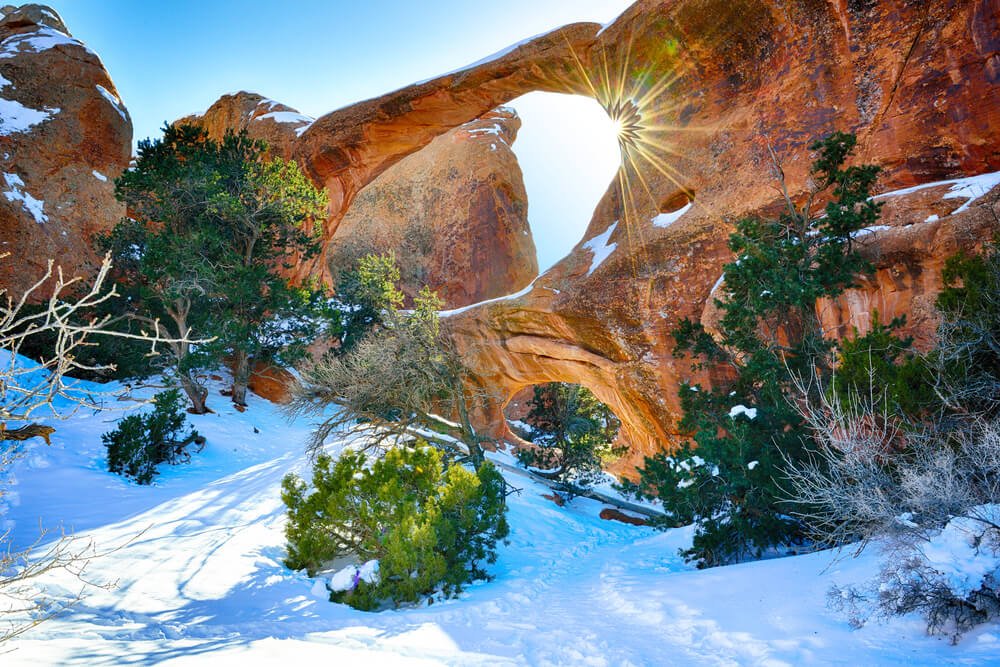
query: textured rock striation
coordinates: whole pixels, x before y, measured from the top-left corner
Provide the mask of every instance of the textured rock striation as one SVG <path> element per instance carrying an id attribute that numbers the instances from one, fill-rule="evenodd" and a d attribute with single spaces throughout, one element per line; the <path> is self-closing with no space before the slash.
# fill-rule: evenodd
<path id="1" fill-rule="evenodd" d="M 995 3 L 969 0 L 936 3 L 678 0 L 638 2 L 577 56 L 601 101 L 627 113 L 622 169 L 596 211 L 584 239 L 569 256 L 535 281 L 530 292 L 456 313 L 448 323 L 482 386 L 498 390 L 497 403 L 479 419 L 496 436 L 511 439 L 500 408 L 520 388 L 543 381 L 584 383 L 623 420 L 623 435 L 634 451 L 619 467 L 625 472 L 644 455 L 675 443 L 679 381 L 692 377 L 689 365 L 673 358 L 670 332 L 681 317 L 708 317 L 723 263 L 732 259 L 725 243 L 737 217 L 774 209 L 779 200 L 770 150 L 774 151 L 794 198 L 803 197 L 808 184 L 809 142 L 834 130 L 849 130 L 859 135 L 859 160 L 883 166 L 882 191 L 1000 170 L 1000 96 Z M 933 331 L 933 296 L 940 287 L 939 266 L 952 251 L 979 245 L 997 229 L 996 191 L 969 203 L 948 185 L 888 197 L 882 230 L 872 231 L 868 250 L 880 268 L 874 280 L 834 304 L 820 304 L 822 317 L 834 334 L 866 329 L 873 305 L 885 316 L 908 313 L 912 332 L 925 343 Z M 986 178 L 977 192 L 993 188 Z"/>
<path id="2" fill-rule="evenodd" d="M 9 258 L 0 261 L 0 288 L 18 296 L 44 273 L 48 259 L 55 259 L 68 277 L 89 272 L 95 259 L 90 244 L 92 234 L 112 228 L 124 214 L 124 206 L 115 201 L 113 180 L 127 167 L 131 156 L 132 121 L 99 57 L 71 35 L 59 16 L 51 9 L 40 4 L 1 8 L 0 25 L 0 253 L 9 252 Z"/>
<path id="3" fill-rule="evenodd" d="M 476 417 L 487 434 L 510 438 L 502 408 L 517 391 L 534 384 L 558 380 L 586 385 L 618 414 L 633 452 L 621 469 L 674 442 L 678 384 L 691 375 L 687 363 L 673 359 L 671 331 L 682 316 L 712 321 L 712 293 L 717 292 L 734 219 L 772 210 L 781 203 L 775 180 L 779 163 L 792 198 L 803 198 L 809 184 L 809 142 L 836 129 L 859 135 L 859 160 L 884 167 L 880 188 L 888 195 L 883 225 L 862 240 L 880 270 L 874 279 L 832 304 L 819 304 L 821 316 L 834 335 L 865 328 L 875 305 L 885 317 L 906 312 L 916 338 L 926 344 L 934 327 L 933 301 L 943 260 L 956 249 L 975 247 L 991 237 L 999 216 L 995 177 L 908 188 L 1000 171 L 1000 19 L 995 0 L 640 0 L 611 25 L 573 24 L 527 41 L 472 66 L 309 120 L 291 120 L 294 110 L 246 93 L 222 99 L 201 120 L 212 133 L 243 126 L 298 162 L 331 195 L 327 253 L 296 273 L 329 277 L 329 264 L 343 244 L 371 225 L 401 244 L 400 229 L 471 200 L 467 213 L 432 221 L 429 247 L 454 247 L 452 256 L 431 250 L 417 269 L 443 282 L 454 305 L 482 297 L 489 301 L 446 313 L 447 326 L 474 373 L 474 383 L 495 392 L 495 402 Z M 100 63 L 40 10 L 18 10 L 0 21 L 0 73 L 8 82 L 0 93 L 37 115 L 21 115 L 25 128 L 3 127 L 5 172 L 17 178 L 0 201 L 7 243 L 23 249 L 41 237 L 45 253 L 56 252 L 61 232 L 78 234 L 77 227 L 57 228 L 52 220 L 78 220 L 80 165 L 47 154 L 49 143 L 95 170 L 119 171 L 127 157 L 127 118 Z M 518 179 L 494 180 L 479 158 L 457 163 L 470 172 L 468 187 L 437 168 L 474 145 L 484 154 L 486 136 L 467 137 L 470 128 L 489 127 L 491 110 L 518 96 L 536 90 L 592 95 L 621 121 L 623 166 L 598 206 L 583 239 L 565 259 L 517 293 L 531 266 L 508 266 L 530 247 L 516 244 L 517 204 L 499 204 L 498 193 Z M 469 288 L 447 284 L 448 271 L 477 265 L 493 276 Z M 44 32 L 59 44 L 37 48 L 24 34 Z M 405 198 L 421 201 L 412 211 L 396 211 Z M 125 136 L 120 153 L 108 152 L 120 130 Z M 475 255 L 496 243 L 496 260 Z M 100 140 L 80 142 L 100 125 Z M 36 223 L 33 206 L 50 218 Z M 87 94 L 101 84 L 109 96 Z M 45 86 L 42 73 L 61 84 Z M 489 299 L 504 289 L 517 294 Z"/>

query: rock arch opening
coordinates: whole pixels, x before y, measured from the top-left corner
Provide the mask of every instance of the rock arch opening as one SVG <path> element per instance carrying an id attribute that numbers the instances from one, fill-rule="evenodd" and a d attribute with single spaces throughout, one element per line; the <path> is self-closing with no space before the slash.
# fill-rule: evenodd
<path id="1" fill-rule="evenodd" d="M 619 142 L 624 128 L 599 103 L 590 97 L 533 91 L 509 103 L 519 114 L 522 125 L 513 147 L 522 171 L 528 199 L 528 219 L 535 242 L 540 272 L 545 271 L 568 254 L 583 237 L 597 205 L 614 179 L 621 165 Z"/>
<path id="2" fill-rule="evenodd" d="M 508 429 L 516 437 L 517 453 L 520 462 L 542 476 L 571 485 L 584 485 L 601 481 L 607 468 L 625 453 L 626 446 L 620 442 L 621 421 L 610 407 L 601 401 L 587 388 L 579 383 L 551 382 L 523 387 L 508 402 L 504 409 L 504 415 Z"/>

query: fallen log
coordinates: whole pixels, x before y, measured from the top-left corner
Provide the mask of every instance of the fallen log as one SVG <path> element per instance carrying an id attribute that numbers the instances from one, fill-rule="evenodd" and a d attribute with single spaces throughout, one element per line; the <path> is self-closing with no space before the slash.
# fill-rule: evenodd
<path id="1" fill-rule="evenodd" d="M 8 430 L 5 423 L 0 423 L 0 441 L 23 441 L 35 437 L 41 437 L 47 445 L 51 445 L 50 436 L 56 429 L 50 426 L 35 423 L 16 429 Z"/>

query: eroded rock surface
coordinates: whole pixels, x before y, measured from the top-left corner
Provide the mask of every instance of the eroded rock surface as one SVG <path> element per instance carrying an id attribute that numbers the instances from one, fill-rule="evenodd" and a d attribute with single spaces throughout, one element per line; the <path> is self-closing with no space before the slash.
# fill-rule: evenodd
<path id="1" fill-rule="evenodd" d="M 460 312 L 449 324 L 483 386 L 500 388 L 498 404 L 479 418 L 497 437 L 510 437 L 499 406 L 522 387 L 551 380 L 585 384 L 618 414 L 633 452 L 618 468 L 625 472 L 644 455 L 673 444 L 679 382 L 692 376 L 687 363 L 673 360 L 671 331 L 681 317 L 702 318 L 729 252 L 725 242 L 737 217 L 774 208 L 778 202 L 772 149 L 794 198 L 802 197 L 808 187 L 809 142 L 836 129 L 859 135 L 859 160 L 883 166 L 882 190 L 1000 170 L 1000 89 L 997 85 L 996 5 L 985 1 L 829 3 L 752 0 L 640 1 L 603 32 L 579 58 L 597 90 L 625 91 L 619 108 L 637 107 L 621 173 L 597 208 L 585 238 L 570 255 L 538 279 L 528 294 Z M 873 234 L 871 252 L 880 269 L 875 281 L 825 309 L 824 319 L 836 333 L 867 326 L 868 306 L 884 303 L 884 315 L 906 312 L 918 339 L 927 340 L 933 329 L 932 298 L 939 286 L 939 268 L 948 253 L 989 239 L 996 224 L 993 200 L 985 196 L 960 213 L 961 200 L 940 199 L 941 190 L 896 196 L 886 206 L 886 231 Z M 936 210 L 939 220 L 925 222 Z"/>
<path id="2" fill-rule="evenodd" d="M 291 156 L 295 142 L 308 128 L 314 120 L 290 107 L 255 93 L 242 91 L 237 93 L 224 95 L 214 103 L 202 114 L 195 114 L 176 120 L 176 124 L 192 124 L 204 128 L 212 140 L 220 141 L 228 131 L 240 132 L 245 129 L 250 137 L 266 141 L 273 153 L 289 160 Z"/>
<path id="3" fill-rule="evenodd" d="M 527 286 L 538 273 L 536 250 L 528 223 L 528 202 L 519 165 L 511 148 L 521 123 L 514 110 L 500 108 L 434 139 L 427 147 L 395 164 L 359 193 L 336 230 L 329 255 L 332 273 L 351 266 L 352 260 L 369 252 L 393 251 L 400 260 L 404 292 L 411 297 L 426 283 L 436 289 L 450 309 L 509 294 Z"/>
<path id="4" fill-rule="evenodd" d="M 91 247 L 91 235 L 112 228 L 124 214 L 124 206 L 115 201 L 113 181 L 128 165 L 131 153 L 132 124 L 127 111 L 99 57 L 71 34 L 54 10 L 41 5 L 25 5 L 19 8 L 3 7 L 0 22 L 0 253 L 9 252 L 11 256 L 0 261 L 0 287 L 18 296 L 44 273 L 48 259 L 54 259 L 69 277 L 90 272 L 96 259 Z"/>
<path id="5" fill-rule="evenodd" d="M 774 209 L 780 200 L 775 180 L 779 164 L 792 197 L 799 200 L 809 188 L 810 142 L 835 130 L 853 131 L 859 138 L 858 160 L 882 165 L 881 191 L 1000 171 L 1000 21 L 995 0 L 882 0 L 640 0 L 608 27 L 576 23 L 520 45 L 486 62 L 330 113 L 311 124 L 295 142 L 291 153 L 331 195 L 327 236 L 332 239 L 358 194 L 388 169 L 441 136 L 524 93 L 539 90 L 591 95 L 624 120 L 623 167 L 595 212 L 586 235 L 573 251 L 521 293 L 449 314 L 447 324 L 481 386 L 496 392 L 496 401 L 477 418 L 488 434 L 510 438 L 501 407 L 520 388 L 553 380 L 585 384 L 618 414 L 634 453 L 619 466 L 625 471 L 647 454 L 674 444 L 678 384 L 690 375 L 688 364 L 673 359 L 671 331 L 681 317 L 711 318 L 711 294 L 730 255 L 725 242 L 737 217 Z M 940 191 L 923 190 L 894 197 L 886 208 L 886 230 L 872 231 L 870 251 L 880 267 L 875 280 L 835 304 L 820 304 L 832 333 L 865 326 L 869 307 L 885 302 L 885 316 L 906 311 L 917 338 L 926 342 L 933 328 L 932 302 L 941 261 L 954 250 L 976 246 L 990 237 L 996 223 L 995 196 L 983 196 L 964 209 L 961 200 L 942 199 Z M 326 257 L 298 272 L 317 276 L 328 266 Z"/>

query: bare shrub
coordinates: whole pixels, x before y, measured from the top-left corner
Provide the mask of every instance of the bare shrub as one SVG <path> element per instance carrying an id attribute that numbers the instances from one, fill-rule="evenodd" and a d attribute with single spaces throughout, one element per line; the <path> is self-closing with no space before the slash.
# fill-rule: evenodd
<path id="1" fill-rule="evenodd" d="M 364 336 L 348 353 L 340 356 L 328 356 L 302 369 L 299 381 L 293 386 L 287 412 L 292 415 L 324 416 L 328 408 L 335 407 L 336 411 L 319 423 L 310 440 L 309 451 L 314 456 L 320 453 L 327 440 L 333 435 L 348 436 L 375 449 L 419 436 L 437 446 L 467 454 L 477 469 L 485 461 L 480 439 L 471 423 L 471 412 L 489 395 L 468 389 L 467 372 L 451 339 L 441 330 L 438 312 L 442 302 L 426 287 L 417 298 L 413 312 L 393 309 L 385 314 L 385 327 Z M 454 414 L 459 422 L 452 422 L 439 415 L 442 411 Z"/>
<path id="2" fill-rule="evenodd" d="M 45 274 L 17 299 L 0 289 L 0 351 L 7 354 L 0 358 L 0 508 L 10 482 L 10 468 L 27 450 L 19 442 L 31 437 L 41 437 L 47 442 L 54 427 L 30 423 L 18 429 L 8 429 L 8 423 L 28 422 L 39 417 L 55 420 L 65 419 L 82 408 L 104 410 L 112 392 L 94 392 L 89 385 L 72 380 L 70 374 L 83 371 L 96 372 L 111 367 L 90 365 L 81 361 L 84 349 L 95 344 L 95 336 L 112 336 L 148 342 L 152 355 L 160 344 L 204 342 L 172 339 L 161 335 L 161 329 L 152 321 L 152 334 L 135 334 L 110 330 L 113 321 L 110 316 L 95 318 L 86 314 L 117 295 L 115 289 L 104 286 L 112 263 L 106 256 L 89 288 L 77 293 L 81 278 L 65 279 L 61 269 L 50 260 Z M 56 570 L 71 573 L 85 587 L 91 585 L 83 576 L 87 564 L 96 554 L 92 543 L 59 533 L 58 537 L 44 530 L 30 547 L 14 550 L 9 529 L 0 534 L 0 642 L 22 634 L 64 608 L 65 604 L 39 593 L 31 584 L 42 575 Z M 29 339 L 42 334 L 54 340 L 50 353 L 36 364 L 25 364 L 19 361 L 19 352 Z M 27 307 L 43 293 L 47 295 L 40 309 Z"/>
<path id="3" fill-rule="evenodd" d="M 860 626 L 873 617 L 886 618 L 914 612 L 924 615 L 929 633 L 950 635 L 955 642 L 967 630 L 1000 614 L 1000 422 L 978 419 L 951 429 L 925 424 L 917 426 L 888 411 L 878 396 L 844 405 L 833 395 L 823 395 L 818 404 L 799 406 L 820 447 L 806 463 L 786 465 L 786 488 L 797 515 L 808 525 L 816 542 L 838 546 L 858 541 L 857 556 L 870 541 L 877 541 L 884 557 L 880 575 L 866 586 L 832 589 L 829 600 L 833 608 L 848 613 L 852 625 Z"/>

